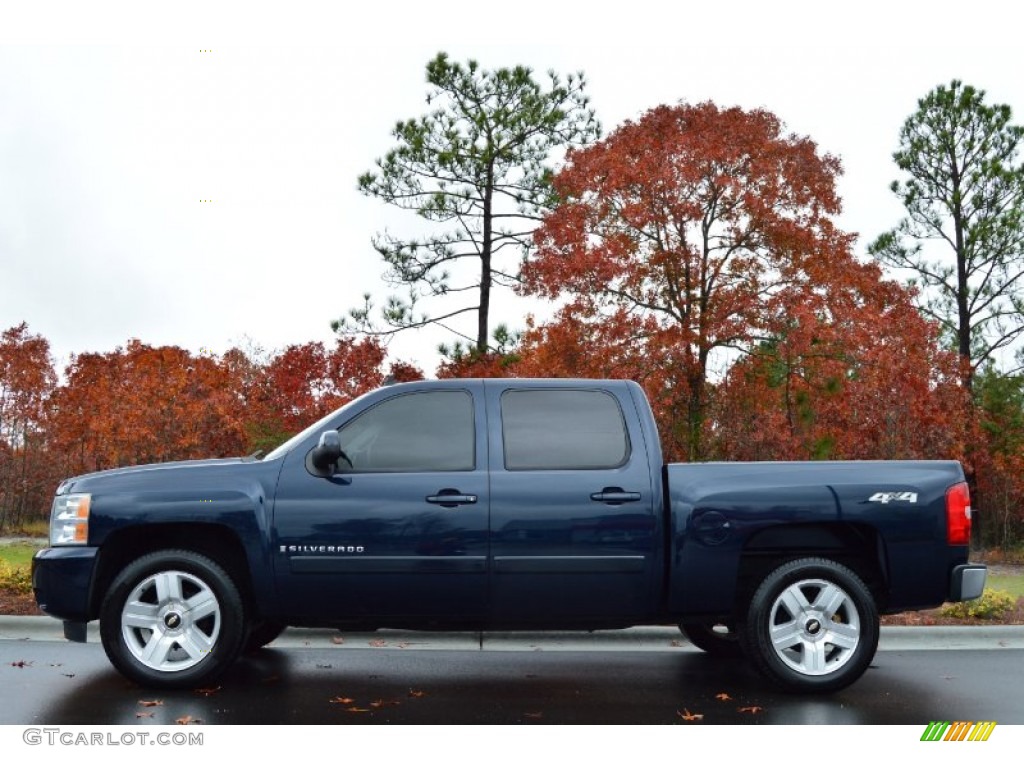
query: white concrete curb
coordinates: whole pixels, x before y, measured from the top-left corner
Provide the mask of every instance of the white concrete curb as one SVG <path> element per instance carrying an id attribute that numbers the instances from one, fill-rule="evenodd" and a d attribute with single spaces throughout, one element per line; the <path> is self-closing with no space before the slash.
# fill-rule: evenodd
<path id="1" fill-rule="evenodd" d="M 604 630 L 589 632 L 421 632 L 391 630 L 372 632 L 346 632 L 328 629 L 289 629 L 269 646 L 275 648 L 318 648 L 335 647 L 341 649 L 534 651 L 657 651 L 666 652 L 697 651 L 674 627 L 647 626 L 621 630 Z M 945 650 L 996 650 L 1024 648 L 1024 625 L 1000 625 L 994 626 L 882 627 L 879 647 L 881 651 Z M 49 642 L 64 642 L 61 622 L 48 617 L 0 616 L 0 641 L 27 640 Z M 88 629 L 89 642 L 99 642 L 98 622 L 90 622 Z"/>

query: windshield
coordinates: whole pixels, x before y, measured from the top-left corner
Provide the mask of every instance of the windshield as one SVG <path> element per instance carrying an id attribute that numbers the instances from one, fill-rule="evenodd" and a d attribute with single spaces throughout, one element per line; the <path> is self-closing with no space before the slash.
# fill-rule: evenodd
<path id="1" fill-rule="evenodd" d="M 338 424 L 341 413 L 351 406 L 355 405 L 372 393 L 366 393 L 326 416 L 287 440 L 264 457 L 263 461 L 271 461 L 283 457 L 296 445 L 312 435 L 320 433 Z"/>

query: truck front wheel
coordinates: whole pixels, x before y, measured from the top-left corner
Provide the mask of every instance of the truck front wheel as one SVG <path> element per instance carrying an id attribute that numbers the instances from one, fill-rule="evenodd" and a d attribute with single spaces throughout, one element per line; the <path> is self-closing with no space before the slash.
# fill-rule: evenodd
<path id="1" fill-rule="evenodd" d="M 741 638 L 746 654 L 766 677 L 779 686 L 789 691 L 822 693 L 838 690 L 855 682 L 869 666 L 876 652 L 879 636 L 879 616 L 872 596 L 862 580 L 849 568 L 828 559 L 805 558 L 785 563 L 767 576 L 754 594 Z"/>
<path id="2" fill-rule="evenodd" d="M 234 662 L 246 637 L 243 602 L 235 584 L 225 570 L 207 557 L 186 550 L 166 550 L 145 555 L 126 566 L 111 583 L 100 610 L 102 644 L 110 661 L 122 674 L 141 685 L 168 688 L 196 687 L 213 681 Z"/>
<path id="3" fill-rule="evenodd" d="M 247 638 L 243 646 L 243 653 L 247 654 L 252 653 L 264 647 L 273 641 L 282 634 L 287 627 L 287 625 L 277 622 L 263 620 L 255 623 L 250 626 Z"/>

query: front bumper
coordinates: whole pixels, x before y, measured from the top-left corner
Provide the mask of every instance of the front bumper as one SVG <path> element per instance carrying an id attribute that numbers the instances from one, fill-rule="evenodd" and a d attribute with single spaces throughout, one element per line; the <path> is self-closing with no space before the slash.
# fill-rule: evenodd
<path id="1" fill-rule="evenodd" d="M 43 549 L 36 553 L 32 562 L 32 585 L 36 601 L 42 611 L 50 616 L 67 621 L 82 622 L 91 620 L 90 609 L 93 583 L 99 548 L 75 546 Z"/>
<path id="2" fill-rule="evenodd" d="M 981 597 L 984 590 L 987 574 L 987 569 L 985 565 L 963 564 L 955 567 L 951 575 L 949 590 L 949 601 L 954 602 L 970 600 Z"/>

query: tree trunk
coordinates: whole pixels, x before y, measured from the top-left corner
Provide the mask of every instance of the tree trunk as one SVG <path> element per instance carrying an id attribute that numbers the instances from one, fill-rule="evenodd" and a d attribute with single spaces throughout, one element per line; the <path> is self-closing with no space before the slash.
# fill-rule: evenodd
<path id="1" fill-rule="evenodd" d="M 488 348 L 489 330 L 489 309 L 492 274 L 491 261 L 492 257 L 493 217 L 492 209 L 493 199 L 493 184 L 492 169 L 488 167 L 487 182 L 484 190 L 483 209 L 483 231 L 480 256 L 481 262 L 481 273 L 479 293 L 478 324 L 476 344 L 477 353 L 481 355 L 485 354 Z"/>

